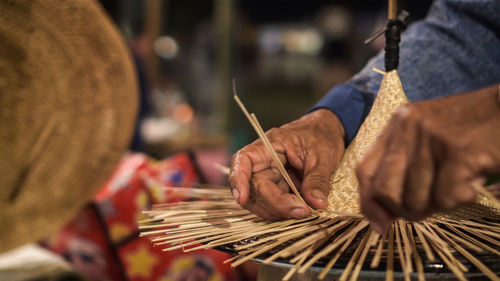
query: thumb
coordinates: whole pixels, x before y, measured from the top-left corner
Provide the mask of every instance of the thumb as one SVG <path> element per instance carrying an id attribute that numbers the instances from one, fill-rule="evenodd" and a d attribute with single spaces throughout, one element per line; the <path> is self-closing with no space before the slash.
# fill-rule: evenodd
<path id="1" fill-rule="evenodd" d="M 330 179 L 332 171 L 322 168 L 317 169 L 313 169 L 309 172 L 305 173 L 302 184 L 301 189 L 305 201 L 312 207 L 316 209 L 326 209 L 328 205 L 328 201 L 327 200 L 330 188 Z"/>

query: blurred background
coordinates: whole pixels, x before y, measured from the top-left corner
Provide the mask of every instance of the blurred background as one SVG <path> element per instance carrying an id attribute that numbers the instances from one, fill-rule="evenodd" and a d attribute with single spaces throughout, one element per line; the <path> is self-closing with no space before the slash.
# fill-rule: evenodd
<path id="1" fill-rule="evenodd" d="M 171 153 L 204 149 L 210 150 L 224 148 L 230 154 L 255 139 L 255 135 L 232 99 L 231 80 L 237 78 L 238 93 L 251 112 L 255 112 L 265 130 L 278 126 L 298 118 L 332 87 L 347 80 L 384 46 L 383 36 L 367 47 L 362 42 L 385 24 L 387 1 L 379 0 L 311 0 L 307 1 L 293 0 L 206 0 L 202 1 L 188 0 L 102 0 L 101 2 L 117 24 L 127 39 L 135 57 L 141 81 L 142 103 L 138 132 L 132 148 L 160 159 Z M 418 1 L 399 1 L 400 8 L 410 11 L 412 21 L 422 18 L 429 7 L 431 0 Z"/>
<path id="2" fill-rule="evenodd" d="M 265 131 L 299 118 L 334 86 L 347 80 L 364 66 L 367 60 L 384 47 L 383 36 L 367 46 L 362 42 L 386 24 L 387 0 L 108 0 L 99 0 L 119 28 L 132 52 L 140 84 L 141 104 L 131 151 L 140 153 L 127 153 L 108 180 L 79 215 L 53 234 L 38 243 L 64 260 L 64 268 L 75 268 L 83 278 L 50 280 L 127 280 L 131 281 L 160 280 L 221 280 L 256 281 L 257 265 L 249 262 L 235 269 L 224 263 L 231 255 L 216 251 L 184 253 L 180 250 L 166 253 L 151 243 L 148 238 L 139 236 L 138 221 L 144 217 L 143 212 L 155 204 L 173 203 L 191 199 L 174 197 L 163 186 L 192 187 L 202 183 L 227 185 L 225 176 L 214 167 L 214 163 L 228 165 L 232 154 L 258 137 L 233 100 L 231 86 L 233 78 L 237 80 L 238 94 L 250 111 L 256 114 Z M 431 0 L 399 0 L 399 7 L 410 12 L 410 22 L 424 17 L 430 5 Z M 11 261 L 12 257 L 0 255 L 0 280 L 29 280 L 11 278 L 5 274 L 5 268 L 10 272 L 12 265 L 1 261 Z M 26 257 L 19 255 L 23 267 Z"/>

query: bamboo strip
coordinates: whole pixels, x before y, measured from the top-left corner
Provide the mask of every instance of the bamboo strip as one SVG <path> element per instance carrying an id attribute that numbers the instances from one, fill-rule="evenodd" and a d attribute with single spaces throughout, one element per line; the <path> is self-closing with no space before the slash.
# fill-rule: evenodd
<path id="1" fill-rule="evenodd" d="M 442 252 L 452 261 L 456 260 L 451 252 L 449 245 L 438 236 L 434 231 L 430 225 L 430 223 L 424 221 L 423 224 L 425 227 L 422 232 L 425 233 L 429 233 L 429 239 L 428 240 L 433 243 L 439 244 L 439 248 L 441 252 Z"/>
<path id="2" fill-rule="evenodd" d="M 434 235 L 429 232 L 423 231 L 421 232 L 425 235 L 430 235 L 428 242 L 429 240 L 431 246 L 434 250 L 440 257 L 443 262 L 445 263 L 449 270 L 453 272 L 459 281 L 460 280 L 465 281 L 466 279 L 461 269 L 453 262 L 452 262 L 442 249 L 443 249 L 441 245 L 435 242 L 442 239 L 438 237 L 437 238 L 439 239 L 435 239 L 437 235 L 434 234 Z M 454 258 L 453 255 L 452 258 Z"/>
<path id="3" fill-rule="evenodd" d="M 396 226 L 395 224 L 395 233 L 396 249 L 398 253 L 399 259 L 403 273 L 404 279 L 405 281 L 409 281 L 410 279 L 410 275 L 409 269 L 406 264 L 406 260 L 404 255 L 402 251 L 402 248 L 400 234 L 400 229 L 397 224 Z"/>
<path id="4" fill-rule="evenodd" d="M 364 262 L 368 253 L 368 251 L 372 245 L 369 242 L 365 244 L 360 256 L 349 280 L 352 281 L 356 281 L 359 275 L 362 268 Z M 369 241 L 375 238 L 378 234 L 370 229 L 369 228 L 368 232 L 370 236 L 368 240 Z"/>
<path id="5" fill-rule="evenodd" d="M 432 262 L 435 262 L 436 259 L 426 239 L 422 233 L 417 226 L 417 225 L 420 226 L 419 224 L 415 223 L 413 223 L 413 227 L 414 227 L 418 237 L 419 237 L 419 239 L 424 248 L 424 250 L 426 254 L 427 259 Z"/>
<path id="6" fill-rule="evenodd" d="M 301 233 L 300 234 L 304 235 L 312 231 L 314 231 L 319 230 L 332 224 L 334 222 L 328 222 L 324 223 L 320 223 L 319 225 L 307 226 L 306 226 L 289 231 L 278 234 L 276 236 L 266 237 L 242 246 L 241 249 L 244 249 L 254 247 L 266 242 L 272 239 L 284 237 L 288 235 L 297 234 Z"/>
<path id="7" fill-rule="evenodd" d="M 236 90 L 236 82 L 237 81 L 233 80 L 233 88 L 234 98 L 237 103 L 260 138 L 263 143 L 270 154 L 280 172 L 289 186 L 297 197 L 302 201 L 307 204 L 301 196 L 287 172 L 278 157 L 276 153 L 262 129 L 256 118 L 251 116 L 244 105 L 241 101 L 237 95 Z"/>
<path id="8" fill-rule="evenodd" d="M 404 248 L 403 251 L 405 259 L 405 263 L 408 268 L 408 272 L 412 273 L 414 271 L 413 268 L 411 259 L 412 249 L 408 236 L 406 229 L 406 223 L 403 222 L 403 220 L 399 220 L 398 223 L 400 230 L 400 234 L 402 238 L 404 244 Z"/>
<path id="9" fill-rule="evenodd" d="M 458 280 L 465 281 L 467 280 L 464 275 L 462 271 L 452 262 L 451 262 L 445 254 L 444 254 L 442 250 L 441 252 L 439 247 L 436 243 L 435 244 L 433 239 L 428 240 L 432 243 L 430 243 L 431 246 L 441 258 L 441 260 L 445 263 L 449 270 L 454 273 Z M 424 232 L 423 231 L 424 235 L 428 235 Z"/>
<path id="10" fill-rule="evenodd" d="M 306 259 L 307 257 L 307 255 L 303 255 L 300 259 L 300 260 L 296 262 L 294 266 L 290 269 L 282 279 L 282 281 L 289 281 L 292 277 L 297 271 Z"/>
<path id="11" fill-rule="evenodd" d="M 389 231 L 388 252 L 387 262 L 386 273 L 386 281 L 393 281 L 394 277 L 394 227 L 395 229 L 394 224 L 390 227 Z"/>
<path id="12" fill-rule="evenodd" d="M 378 73 L 382 75 L 386 75 L 386 72 L 379 69 L 375 67 L 373 67 L 372 70 L 373 71 Z"/>
<path id="13" fill-rule="evenodd" d="M 352 270 L 355 265 L 355 263 L 363 250 L 368 241 L 370 233 L 372 232 L 368 231 L 363 237 L 363 238 L 360 243 L 358 243 L 357 247 L 351 258 L 346 266 L 343 271 L 340 277 L 339 276 L 339 281 L 346 281 L 349 276 L 350 275 Z"/>
<path id="14" fill-rule="evenodd" d="M 283 242 L 280 240 L 277 241 L 269 245 L 267 245 L 254 252 L 231 264 L 232 267 L 235 267 L 243 263 L 244 262 L 249 261 L 249 260 L 262 254 L 269 250 L 270 250 L 282 244 Z"/>
<path id="15" fill-rule="evenodd" d="M 318 277 L 319 280 L 322 280 L 327 275 L 331 268 L 335 265 L 336 261 L 340 258 L 344 251 L 345 251 L 355 238 L 357 236 L 352 236 L 348 239 L 347 239 L 343 245 L 330 260 L 324 268 Z"/>
<path id="16" fill-rule="evenodd" d="M 412 249 L 413 259 L 415 263 L 417 270 L 417 275 L 418 281 L 424 281 L 425 279 L 424 268 L 422 260 L 417 250 L 415 238 L 413 234 L 412 228 L 411 225 L 408 229 L 409 239 Z"/>
<path id="17" fill-rule="evenodd" d="M 302 249 L 309 244 L 319 239 L 321 239 L 325 237 L 333 235 L 335 233 L 346 225 L 350 223 L 352 221 L 341 221 L 341 222 L 334 225 L 325 230 L 319 231 L 301 240 L 296 242 L 290 246 L 284 249 L 280 256 L 284 258 L 289 256 L 293 254 Z"/>
<path id="18" fill-rule="evenodd" d="M 223 261 L 223 264 L 226 264 L 235 260 L 241 257 L 240 255 L 236 255 L 232 257 Z"/>
<path id="19" fill-rule="evenodd" d="M 441 232 L 442 237 L 446 240 L 459 252 L 472 263 L 480 270 L 489 278 L 492 280 L 496 281 L 500 281 L 500 278 L 494 273 L 486 266 L 473 256 L 466 250 L 457 243 L 443 232 Z"/>
<path id="20" fill-rule="evenodd" d="M 356 236 L 359 232 L 360 231 L 367 227 L 369 223 L 366 221 L 361 221 L 353 228 L 348 233 L 344 233 L 335 240 L 329 245 L 312 257 L 299 271 L 299 273 L 303 273 L 318 260 L 337 248 L 344 242 L 352 236 Z"/>
<path id="21" fill-rule="evenodd" d="M 454 227 L 453 226 L 449 226 L 450 229 L 457 234 L 467 240 L 477 245 L 481 248 L 492 253 L 497 255 L 500 256 L 500 251 L 494 249 L 488 245 L 487 245 L 460 231 Z"/>
<path id="22" fill-rule="evenodd" d="M 384 244 L 387 239 L 387 234 L 384 234 L 380 240 L 379 241 L 377 249 L 370 265 L 370 268 L 377 268 L 379 265 L 382 253 L 383 247 Z"/>

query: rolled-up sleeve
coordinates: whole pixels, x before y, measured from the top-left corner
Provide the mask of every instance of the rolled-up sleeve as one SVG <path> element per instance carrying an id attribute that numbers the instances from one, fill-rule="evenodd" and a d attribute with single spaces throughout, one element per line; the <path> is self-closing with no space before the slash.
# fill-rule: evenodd
<path id="1" fill-rule="evenodd" d="M 416 101 L 447 96 L 458 93 L 470 91 L 500 82 L 500 0 L 441 0 L 433 3 L 428 15 L 424 20 L 414 23 L 403 33 L 400 49 L 400 64 L 398 69 L 406 95 L 410 101 Z M 375 57 L 356 75 L 350 80 L 331 89 L 310 111 L 322 108 L 329 109 L 338 116 L 344 126 L 346 132 L 348 143 L 354 138 L 361 124 L 372 106 L 374 98 L 380 86 L 382 75 L 370 70 L 374 67 L 384 70 L 383 51 Z"/>

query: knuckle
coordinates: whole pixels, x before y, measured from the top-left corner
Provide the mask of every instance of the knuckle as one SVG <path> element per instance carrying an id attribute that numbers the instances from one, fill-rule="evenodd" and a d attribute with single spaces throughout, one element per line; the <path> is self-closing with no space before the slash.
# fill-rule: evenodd
<path id="1" fill-rule="evenodd" d="M 311 187 L 318 187 L 324 189 L 329 188 L 329 185 L 330 181 L 328 177 L 324 175 L 320 174 L 312 174 L 308 176 L 308 180 L 310 181 Z"/>
<path id="2" fill-rule="evenodd" d="M 282 130 L 281 128 L 273 127 L 267 131 L 266 134 L 270 138 L 275 138 L 282 134 Z"/>
<path id="3" fill-rule="evenodd" d="M 409 105 L 403 105 L 396 109 L 393 115 L 393 118 L 398 120 L 405 121 L 415 121 L 420 120 L 420 115 L 419 111 L 416 107 L 411 104 L 407 104 Z"/>

